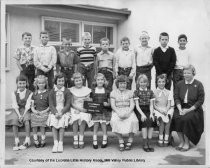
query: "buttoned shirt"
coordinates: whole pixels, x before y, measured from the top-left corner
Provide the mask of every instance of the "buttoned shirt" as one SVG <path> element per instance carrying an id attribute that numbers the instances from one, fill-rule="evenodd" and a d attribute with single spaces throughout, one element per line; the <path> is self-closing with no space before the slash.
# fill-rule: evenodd
<path id="1" fill-rule="evenodd" d="M 102 51 L 97 54 L 97 58 L 98 68 L 106 67 L 109 68 L 113 69 L 114 65 L 114 54 L 112 52 L 108 51 L 106 52 Z"/>
<path id="2" fill-rule="evenodd" d="M 22 66 L 24 64 L 29 65 L 34 64 L 34 54 L 35 46 L 31 46 L 27 47 L 26 46 L 22 46 L 18 48 L 16 49 L 18 50 L 16 50 L 14 58 L 19 61 Z"/>
<path id="3" fill-rule="evenodd" d="M 188 88 L 185 94 L 184 101 L 184 103 L 188 103 Z M 194 80 L 193 78 L 191 82 L 189 82 L 185 81 L 185 84 L 188 85 L 193 83 L 194 81 Z"/>
<path id="4" fill-rule="evenodd" d="M 115 55 L 116 61 L 115 68 L 116 74 L 118 71 L 118 67 L 125 68 L 132 68 L 129 76 L 133 76 L 135 74 L 136 68 L 135 58 L 135 54 L 134 50 L 130 49 L 127 51 L 122 50 L 122 48 L 118 49 L 118 50 Z"/>
<path id="5" fill-rule="evenodd" d="M 57 61 L 57 57 L 56 50 L 54 47 L 47 44 L 48 45 L 42 46 L 44 45 L 41 45 L 35 49 L 34 58 L 34 64 L 37 68 L 42 70 L 44 66 L 48 66 L 51 70 L 52 67 L 55 67 Z"/>
<path id="6" fill-rule="evenodd" d="M 64 50 L 60 50 L 62 51 L 58 52 L 58 60 L 57 64 L 61 66 L 62 67 L 69 67 L 69 68 L 73 67 L 74 64 L 78 64 L 79 63 L 79 59 L 75 52 L 72 50 L 68 51 L 68 52 Z"/>
<path id="7" fill-rule="evenodd" d="M 191 63 L 190 62 L 191 55 L 189 51 L 185 49 L 184 50 L 178 49 L 177 48 L 176 53 L 177 59 L 175 69 L 183 69 L 183 67 Z"/>
<path id="8" fill-rule="evenodd" d="M 136 59 L 136 65 L 139 66 L 143 66 L 147 65 L 152 64 L 152 55 L 154 50 L 152 50 L 154 49 L 148 46 L 146 47 L 141 46 L 137 46 L 135 49 Z"/>

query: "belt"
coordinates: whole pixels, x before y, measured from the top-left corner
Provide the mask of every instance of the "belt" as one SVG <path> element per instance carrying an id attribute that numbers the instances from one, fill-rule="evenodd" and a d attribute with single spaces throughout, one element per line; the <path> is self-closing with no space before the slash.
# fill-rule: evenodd
<path id="1" fill-rule="evenodd" d="M 127 70 L 131 70 L 133 68 L 129 67 L 125 68 L 121 67 L 117 67 L 120 69 Z"/>
<path id="2" fill-rule="evenodd" d="M 61 69 L 66 70 L 73 70 L 73 67 L 61 67 Z"/>
<path id="3" fill-rule="evenodd" d="M 113 69 L 111 68 L 106 67 L 103 67 L 99 68 L 99 71 L 108 71 L 113 72 Z"/>

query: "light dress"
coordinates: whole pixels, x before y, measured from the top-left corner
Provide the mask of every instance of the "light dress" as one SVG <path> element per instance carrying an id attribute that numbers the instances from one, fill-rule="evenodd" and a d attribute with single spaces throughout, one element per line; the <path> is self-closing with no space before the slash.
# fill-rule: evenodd
<path id="1" fill-rule="evenodd" d="M 137 133 L 137 132 L 139 129 L 139 125 L 138 120 L 133 110 L 129 117 L 125 119 L 121 119 L 115 111 L 112 111 L 112 115 L 110 123 L 112 128 L 112 132 L 123 134 L 132 133 Z M 130 112 L 128 112 L 130 105 L 130 99 L 133 99 L 133 92 L 130 90 L 126 90 L 122 92 L 118 89 L 111 91 L 110 97 L 111 99 L 115 99 L 115 105 L 117 109 L 118 110 L 119 110 L 122 115 L 126 115 Z"/>
<path id="2" fill-rule="evenodd" d="M 158 88 L 154 91 L 155 99 L 154 99 L 156 106 L 160 109 L 165 110 L 167 109 L 167 105 L 169 100 L 172 101 L 172 95 L 170 91 L 164 88 L 163 90 L 162 90 Z M 168 115 L 165 115 L 154 109 L 154 113 L 158 120 L 159 116 L 163 121 L 164 123 L 168 123 L 169 121 Z M 172 106 L 167 112 L 171 117 L 172 118 L 174 110 Z"/>
<path id="3" fill-rule="evenodd" d="M 70 91 L 72 95 L 72 99 L 73 99 L 72 103 L 81 108 L 83 108 L 84 102 L 86 100 L 88 100 L 91 92 L 91 91 L 92 90 L 87 87 L 82 86 L 81 88 L 76 88 L 75 86 L 70 88 Z M 69 124 L 73 125 L 73 122 L 78 121 L 79 125 L 81 125 L 82 121 L 86 121 L 86 122 L 89 128 L 90 127 L 93 125 L 93 122 L 91 122 L 91 114 L 79 111 L 71 107 L 71 118 L 69 122 Z"/>

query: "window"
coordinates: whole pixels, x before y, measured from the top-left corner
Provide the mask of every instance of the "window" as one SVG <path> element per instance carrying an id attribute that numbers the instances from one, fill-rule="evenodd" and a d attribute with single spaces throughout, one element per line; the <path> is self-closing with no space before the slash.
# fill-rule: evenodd
<path id="1" fill-rule="evenodd" d="M 109 38 L 110 42 L 110 47 L 113 48 L 116 46 L 116 25 L 114 24 L 110 24 L 94 22 L 88 22 L 84 21 L 67 19 L 62 18 L 44 17 L 43 15 L 42 20 L 42 29 L 48 31 L 49 33 L 49 42 L 53 45 L 60 45 L 63 37 L 71 37 L 74 46 L 78 46 L 82 45 L 82 40 L 81 42 L 83 32 L 90 32 L 92 36 L 92 42 L 95 47 L 99 47 L 100 45 L 100 39 L 104 37 L 105 37 Z"/>

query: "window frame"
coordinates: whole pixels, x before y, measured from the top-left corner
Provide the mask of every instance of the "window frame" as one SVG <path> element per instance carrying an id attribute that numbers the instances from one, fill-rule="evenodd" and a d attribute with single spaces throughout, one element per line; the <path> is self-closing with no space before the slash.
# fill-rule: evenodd
<path id="1" fill-rule="evenodd" d="M 5 50 L 6 54 L 5 52 L 6 57 L 5 60 L 6 58 L 5 63 L 5 71 L 9 71 L 11 68 L 11 63 L 10 56 L 11 58 L 10 47 L 10 18 L 9 13 L 5 13 L 5 43 L 4 41 L 5 45 Z"/>
<path id="2" fill-rule="evenodd" d="M 110 44 L 110 48 L 115 48 L 117 43 L 117 26 L 116 24 L 104 23 L 98 22 L 94 22 L 78 20 L 63 18 L 54 17 L 42 16 L 41 19 L 41 29 L 44 30 L 45 30 L 44 27 L 45 27 L 44 22 L 45 20 L 61 22 L 74 23 L 80 24 L 79 25 L 79 42 L 77 43 L 73 42 L 72 45 L 75 46 L 82 46 L 82 35 L 84 32 L 84 25 L 86 24 L 96 26 L 100 26 L 113 27 L 113 44 Z M 49 44 L 52 45 L 61 45 L 61 42 L 59 42 L 49 41 Z M 91 44 L 95 47 L 100 47 L 100 44 Z M 60 29 L 60 33 L 61 35 L 61 31 Z"/>

